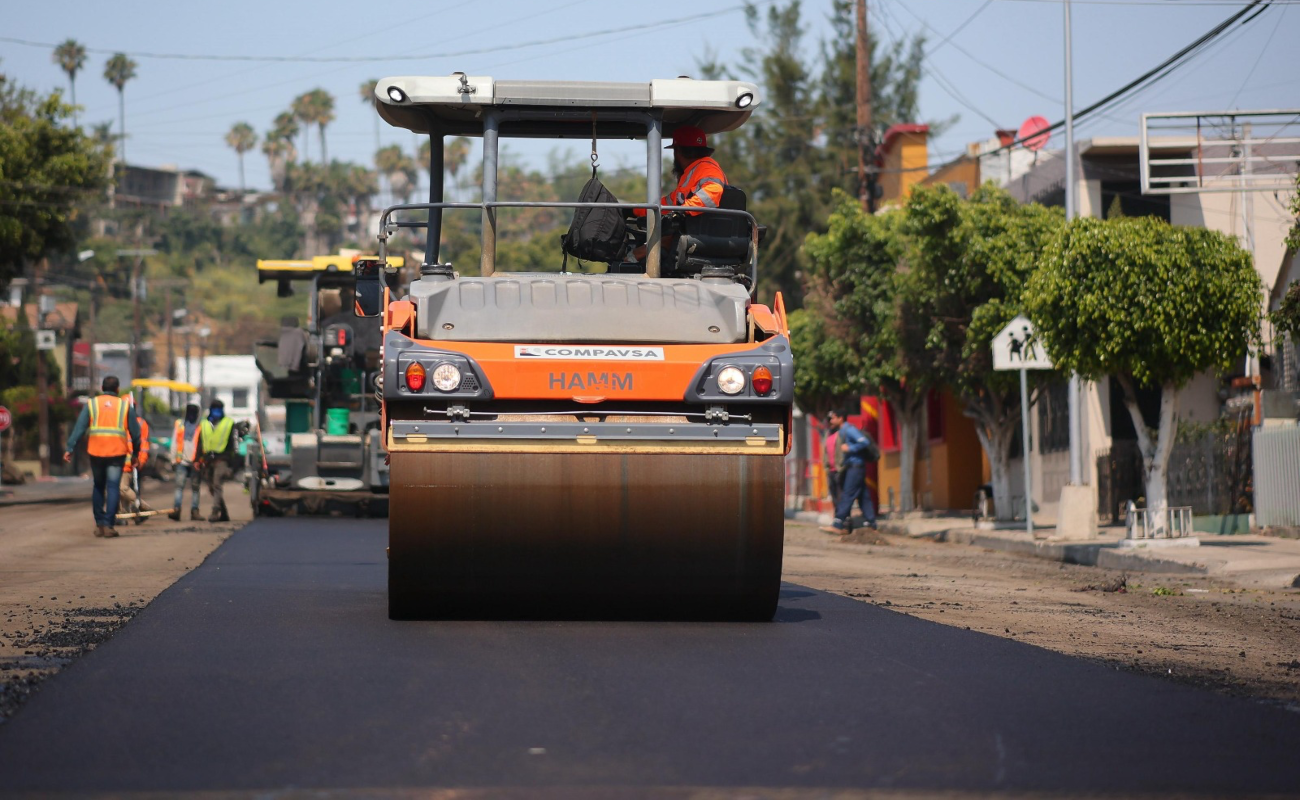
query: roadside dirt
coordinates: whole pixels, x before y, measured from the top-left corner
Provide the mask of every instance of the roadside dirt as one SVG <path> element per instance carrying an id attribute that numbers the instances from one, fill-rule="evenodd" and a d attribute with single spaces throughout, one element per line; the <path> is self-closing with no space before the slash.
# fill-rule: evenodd
<path id="1" fill-rule="evenodd" d="M 184 522 L 174 522 L 161 515 L 138 525 L 118 522 L 118 539 L 95 539 L 89 501 L 0 506 L 0 722 L 10 716 L 45 679 L 104 641 L 161 592 L 202 561 L 235 530 L 252 517 L 242 487 L 229 483 L 224 492 L 233 520 L 227 523 L 189 522 L 187 489 Z M 170 506 L 172 488 L 150 481 L 145 486 L 144 499 L 157 509 Z M 210 508 L 205 489 L 202 506 L 205 518 Z"/>
<path id="2" fill-rule="evenodd" d="M 968 546 L 868 531 L 857 531 L 845 540 L 818 531 L 815 526 L 791 523 L 787 526 L 784 579 L 941 623 L 1014 639 L 1062 653 L 1233 694 L 1269 700 L 1300 713 L 1300 589 L 1244 589 L 1210 577 L 1117 572 L 1014 555 Z"/>

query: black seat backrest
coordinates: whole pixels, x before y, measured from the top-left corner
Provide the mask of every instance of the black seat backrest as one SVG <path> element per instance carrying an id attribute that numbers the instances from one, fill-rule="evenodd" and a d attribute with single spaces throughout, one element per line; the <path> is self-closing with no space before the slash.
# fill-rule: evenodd
<path id="1" fill-rule="evenodd" d="M 686 216 L 683 227 L 684 232 L 690 236 L 714 238 L 743 238 L 747 243 L 750 237 L 749 220 L 744 217 L 729 215 L 703 213 L 693 216 Z M 724 184 L 718 208 L 743 211 L 747 209 L 747 196 L 744 191 L 736 187 Z"/>

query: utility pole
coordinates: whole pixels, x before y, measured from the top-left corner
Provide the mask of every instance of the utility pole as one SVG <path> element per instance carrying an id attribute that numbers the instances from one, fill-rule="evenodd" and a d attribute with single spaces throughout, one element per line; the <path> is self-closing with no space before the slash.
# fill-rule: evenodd
<path id="1" fill-rule="evenodd" d="M 169 381 L 174 380 L 173 323 L 172 310 L 172 291 L 169 286 L 165 290 L 165 315 L 167 354 L 167 377 Z M 169 412 L 175 412 L 176 407 L 173 389 L 169 385 L 168 392 L 168 406 Z"/>
<path id="2" fill-rule="evenodd" d="M 1064 40 L 1066 185 L 1065 210 L 1067 222 L 1075 218 L 1077 214 L 1076 203 L 1077 192 L 1072 91 L 1072 55 L 1071 4 L 1070 0 L 1063 2 L 1064 16 Z M 1083 482 L 1080 401 L 1081 382 L 1077 373 L 1072 373 L 1069 380 L 1068 396 L 1069 444 L 1069 461 L 1070 485 L 1081 486 Z"/>
<path id="3" fill-rule="evenodd" d="M 145 376 L 141 375 L 141 351 L 142 303 L 145 293 L 145 283 L 143 271 L 144 257 L 154 255 L 158 252 L 153 248 L 118 249 L 117 256 L 134 256 L 136 260 L 131 277 L 131 292 L 133 308 L 133 317 L 131 359 L 132 379 Z"/>
<path id="4" fill-rule="evenodd" d="M 1068 393 L 1069 447 L 1069 483 L 1061 488 L 1058 513 L 1057 536 L 1066 539 L 1089 539 L 1096 536 L 1096 500 L 1090 488 L 1084 484 L 1084 453 L 1081 405 L 1081 381 L 1078 373 L 1072 373 L 1069 379 Z M 1071 1 L 1063 2 L 1064 16 L 1065 132 L 1065 198 L 1067 222 L 1077 216 L 1077 186 L 1072 77 Z"/>
<path id="5" fill-rule="evenodd" d="M 875 212 L 874 171 L 868 175 L 868 147 L 872 140 L 871 131 L 871 115 L 870 57 L 868 37 L 866 0 L 855 0 L 856 30 L 856 124 L 855 135 L 858 151 L 858 185 L 860 203 L 871 213 Z"/>
<path id="6" fill-rule="evenodd" d="M 143 289 L 141 272 L 142 272 L 143 257 L 137 255 L 135 266 L 132 273 L 132 297 L 133 317 L 131 359 L 132 365 L 131 379 L 143 377 L 140 373 L 141 360 L 140 356 L 141 342 L 142 310 L 141 305 Z"/>

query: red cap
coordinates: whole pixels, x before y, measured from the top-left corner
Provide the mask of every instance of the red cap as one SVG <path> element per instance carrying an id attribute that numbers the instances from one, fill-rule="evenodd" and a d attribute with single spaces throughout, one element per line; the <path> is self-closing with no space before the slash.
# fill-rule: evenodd
<path id="1" fill-rule="evenodd" d="M 687 125 L 678 127 L 674 132 L 672 142 L 664 149 L 670 149 L 678 147 L 708 147 L 706 133 L 699 128 Z"/>

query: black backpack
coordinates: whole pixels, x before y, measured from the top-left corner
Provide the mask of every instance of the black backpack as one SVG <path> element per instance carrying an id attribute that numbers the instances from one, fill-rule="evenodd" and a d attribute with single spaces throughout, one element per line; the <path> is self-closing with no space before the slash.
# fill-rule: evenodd
<path id="1" fill-rule="evenodd" d="M 560 239 L 564 253 L 585 261 L 602 262 L 614 262 L 622 260 L 626 247 L 626 224 L 623 208 L 608 207 L 604 208 L 576 208 L 569 231 Z M 596 202 L 615 203 L 619 200 L 605 187 L 595 175 L 593 169 L 593 177 L 583 186 L 578 202 Z"/>

